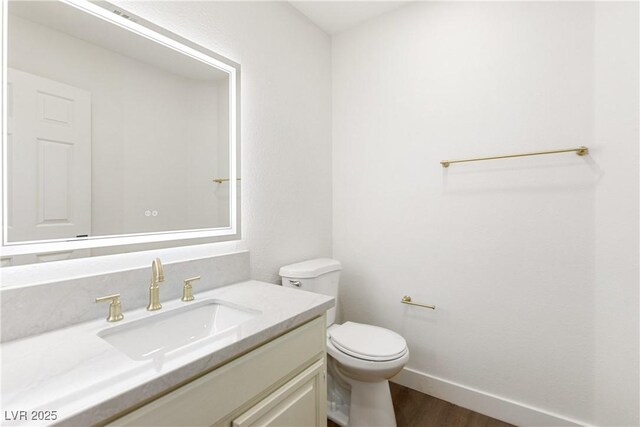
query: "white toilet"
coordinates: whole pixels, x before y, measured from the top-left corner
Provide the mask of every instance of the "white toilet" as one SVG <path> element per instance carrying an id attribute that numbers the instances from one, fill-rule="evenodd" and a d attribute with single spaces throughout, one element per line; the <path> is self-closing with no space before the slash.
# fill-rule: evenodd
<path id="1" fill-rule="evenodd" d="M 327 344 L 329 380 L 328 385 L 328 417 L 341 426 L 396 426 L 395 417 L 389 388 L 388 379 L 399 373 L 409 359 L 409 351 L 403 337 L 392 331 L 379 327 L 351 322 L 347 322 L 341 325 L 334 324 L 336 308 L 331 308 L 327 314 Z M 282 267 L 279 272 L 283 286 L 334 296 L 337 304 L 339 278 L 341 266 L 338 261 L 330 259 L 315 259 Z"/>

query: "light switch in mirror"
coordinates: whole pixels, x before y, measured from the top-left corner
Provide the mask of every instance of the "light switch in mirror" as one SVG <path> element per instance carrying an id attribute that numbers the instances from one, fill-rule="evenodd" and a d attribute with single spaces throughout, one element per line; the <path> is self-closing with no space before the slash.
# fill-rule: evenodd
<path id="1" fill-rule="evenodd" d="M 238 238 L 238 191 L 239 65 L 107 3 L 82 1 L 12 1 L 8 1 L 5 62 L 6 126 L 2 133 L 7 165 L 3 169 L 3 266 L 51 260 L 52 253 L 63 259 L 127 251 L 127 246 L 145 244 L 207 238 Z"/>

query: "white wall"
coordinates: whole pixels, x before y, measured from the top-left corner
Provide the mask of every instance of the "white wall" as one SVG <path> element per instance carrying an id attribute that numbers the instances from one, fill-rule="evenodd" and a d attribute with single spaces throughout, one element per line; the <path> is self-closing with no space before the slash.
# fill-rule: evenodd
<path id="1" fill-rule="evenodd" d="M 333 38 L 333 133 L 334 257 L 344 264 L 341 286 L 342 312 L 346 319 L 377 324 L 397 331 L 407 338 L 411 354 L 405 381 L 462 403 L 471 392 L 478 403 L 474 409 L 520 424 L 576 421 L 604 425 L 638 425 L 638 3 L 508 2 L 428 2 L 412 4 Z M 439 160 L 582 146 L 589 145 L 591 156 L 562 155 L 462 164 L 443 169 Z M 404 306 L 399 301 L 405 294 L 420 302 L 436 304 L 436 311 Z"/>
<path id="2" fill-rule="evenodd" d="M 639 180 L 638 166 L 640 138 L 638 130 L 640 117 L 639 106 L 640 80 L 639 59 L 639 3 L 615 4 L 600 2 L 595 4 L 594 71 L 594 140 L 600 150 L 597 160 L 604 174 L 595 189 L 594 278 L 594 340 L 595 359 L 593 377 L 596 403 L 593 407 L 593 419 L 599 424 L 640 425 L 638 389 L 640 378 L 638 334 L 640 326 L 638 277 L 640 216 L 639 211 Z"/>

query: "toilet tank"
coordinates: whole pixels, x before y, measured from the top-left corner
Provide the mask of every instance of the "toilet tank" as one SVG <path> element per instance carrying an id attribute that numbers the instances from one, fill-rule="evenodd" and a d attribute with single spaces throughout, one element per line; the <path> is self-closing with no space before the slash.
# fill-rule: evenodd
<path id="1" fill-rule="evenodd" d="M 327 327 L 334 323 L 336 310 L 338 302 L 338 289 L 341 266 L 340 262 L 332 259 L 320 258 L 301 262 L 281 267 L 279 273 L 282 279 L 282 286 L 294 288 L 331 296 L 336 299 L 336 306 L 327 311 Z"/>

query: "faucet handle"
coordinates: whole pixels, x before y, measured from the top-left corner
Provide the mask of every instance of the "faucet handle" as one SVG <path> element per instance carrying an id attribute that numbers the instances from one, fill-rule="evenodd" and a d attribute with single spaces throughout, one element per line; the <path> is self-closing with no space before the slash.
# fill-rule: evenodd
<path id="1" fill-rule="evenodd" d="M 184 280 L 183 290 L 183 294 L 181 300 L 181 301 L 186 302 L 194 300 L 194 297 L 192 293 L 192 282 L 198 280 L 200 280 L 201 276 L 196 276 Z"/>
<path id="2" fill-rule="evenodd" d="M 96 303 L 106 301 L 111 301 L 109 308 L 109 314 L 106 320 L 109 322 L 115 322 L 123 319 L 123 317 L 120 299 L 120 294 L 115 294 L 97 298 L 95 299 Z"/>

